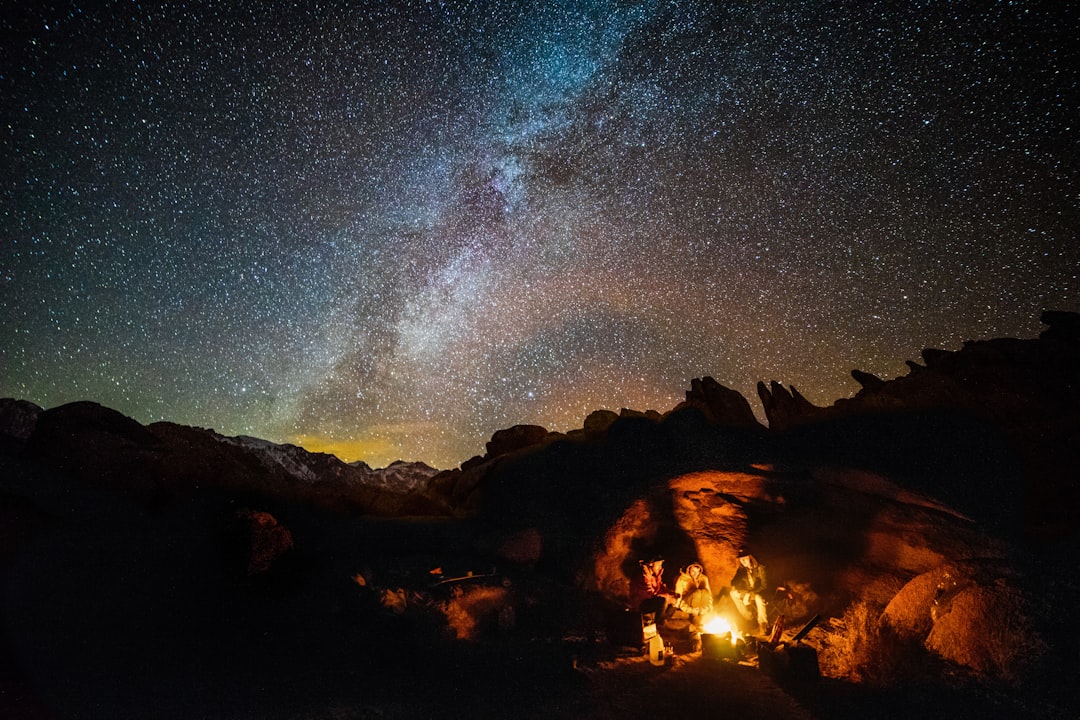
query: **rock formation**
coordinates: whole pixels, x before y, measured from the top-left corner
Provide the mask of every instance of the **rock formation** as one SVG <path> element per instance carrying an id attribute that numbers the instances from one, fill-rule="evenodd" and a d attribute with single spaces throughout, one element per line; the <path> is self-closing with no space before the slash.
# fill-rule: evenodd
<path id="1" fill-rule="evenodd" d="M 757 420 L 749 403 L 741 394 L 720 384 L 710 376 L 691 380 L 691 389 L 687 391 L 685 401 L 674 409 L 678 410 L 687 407 L 695 407 L 702 411 L 708 421 L 719 426 L 759 430 L 763 428 Z"/>
<path id="2" fill-rule="evenodd" d="M 517 425 L 510 428 L 495 432 L 486 445 L 488 459 L 493 458 L 535 445 L 544 440 L 549 434 L 545 428 L 535 425 Z"/>
<path id="3" fill-rule="evenodd" d="M 997 513 L 999 521 L 1023 526 L 1023 532 L 1049 536 L 1068 534 L 1080 523 L 1080 494 L 1074 472 L 1080 461 L 1080 314 L 1048 311 L 1041 318 L 1048 327 L 1037 340 L 999 339 L 965 342 L 960 350 L 924 349 L 921 363 L 910 362 L 908 375 L 886 381 L 857 370 L 851 373 L 863 388 L 854 396 L 820 408 L 776 382 L 757 386 L 771 430 L 813 455 L 818 462 L 845 462 L 924 478 L 951 499 L 974 512 Z M 971 484 L 979 485 L 978 497 L 972 497 Z"/>
<path id="4" fill-rule="evenodd" d="M 43 408 L 27 401 L 5 398 L 0 400 L 0 446 L 0 451 L 14 454 L 20 451 L 32 433 L 36 425 Z"/>

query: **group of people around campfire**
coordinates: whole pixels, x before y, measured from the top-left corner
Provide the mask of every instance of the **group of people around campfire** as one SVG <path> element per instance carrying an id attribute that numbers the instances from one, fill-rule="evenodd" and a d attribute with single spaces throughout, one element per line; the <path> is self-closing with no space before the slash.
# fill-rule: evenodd
<path id="1" fill-rule="evenodd" d="M 632 600 L 643 613 L 655 613 L 657 618 L 662 618 L 677 610 L 686 613 L 696 626 L 711 614 L 715 598 L 702 564 L 694 562 L 681 569 L 672 591 L 663 581 L 664 559 L 658 555 L 639 562 L 642 572 L 640 581 L 632 586 Z M 764 596 L 767 584 L 765 567 L 748 551 L 740 550 L 737 568 L 729 584 L 728 593 L 738 613 L 748 622 L 756 622 L 759 633 L 763 635 L 768 632 L 767 606 Z"/>

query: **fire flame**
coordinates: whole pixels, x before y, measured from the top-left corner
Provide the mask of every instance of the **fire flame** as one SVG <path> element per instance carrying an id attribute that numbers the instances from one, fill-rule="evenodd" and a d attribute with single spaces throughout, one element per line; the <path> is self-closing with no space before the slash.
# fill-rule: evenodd
<path id="1" fill-rule="evenodd" d="M 729 634 L 733 645 L 736 644 L 739 638 L 739 633 L 731 623 L 723 617 L 718 615 L 713 615 L 703 624 L 702 629 L 704 633 L 719 636 Z"/>

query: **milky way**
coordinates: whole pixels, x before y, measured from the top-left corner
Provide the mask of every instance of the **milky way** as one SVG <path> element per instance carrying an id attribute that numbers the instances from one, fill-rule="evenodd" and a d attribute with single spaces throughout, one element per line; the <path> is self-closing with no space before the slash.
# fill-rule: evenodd
<path id="1" fill-rule="evenodd" d="M 780 380 L 822 405 L 856 392 L 852 368 L 895 378 L 924 347 L 958 349 L 964 340 L 1037 335 L 1042 309 L 1079 309 L 1076 13 L 1059 2 L 711 2 L 463 3 L 262 2 L 23 3 L 3 16 L 0 231 L 0 394 L 50 406 L 87 398 L 145 422 L 163 419 L 305 446 L 381 466 L 400 457 L 449 468 L 482 450 L 493 431 L 523 422 L 571 430 L 594 408 L 672 409 L 694 378 L 708 375 L 754 399 L 757 380 Z"/>

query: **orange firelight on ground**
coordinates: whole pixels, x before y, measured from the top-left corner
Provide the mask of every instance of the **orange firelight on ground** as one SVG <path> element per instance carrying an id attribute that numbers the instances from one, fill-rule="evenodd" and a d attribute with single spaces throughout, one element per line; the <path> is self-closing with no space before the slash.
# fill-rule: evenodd
<path id="1" fill-rule="evenodd" d="M 719 636 L 729 634 L 733 645 L 737 644 L 739 637 L 739 633 L 731 623 L 723 617 L 718 615 L 712 615 L 702 626 L 702 631 L 707 634 Z"/>

